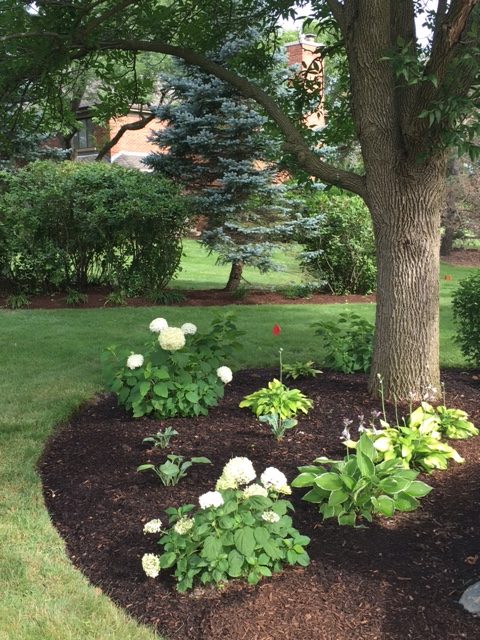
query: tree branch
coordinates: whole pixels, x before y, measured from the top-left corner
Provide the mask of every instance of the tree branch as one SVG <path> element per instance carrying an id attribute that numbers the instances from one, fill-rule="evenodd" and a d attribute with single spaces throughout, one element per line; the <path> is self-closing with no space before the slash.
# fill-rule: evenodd
<path id="1" fill-rule="evenodd" d="M 118 131 L 113 138 L 102 147 L 99 152 L 95 159 L 97 161 L 101 161 L 105 156 L 119 141 L 127 131 L 131 131 L 140 130 L 144 128 L 156 117 L 153 113 L 146 117 L 143 117 L 139 120 L 131 123 L 127 123 L 121 126 Z"/>
<path id="2" fill-rule="evenodd" d="M 295 155 L 301 167 L 311 175 L 325 182 L 353 192 L 365 198 L 366 194 L 365 180 L 363 176 L 333 166 L 321 160 L 309 147 L 300 131 L 271 97 L 257 85 L 200 54 L 189 49 L 154 41 L 127 40 L 101 42 L 97 46 L 97 50 L 115 50 L 148 51 L 166 54 L 182 59 L 187 63 L 200 67 L 204 71 L 232 85 L 243 95 L 254 100 L 263 107 L 265 111 L 276 124 L 284 135 L 286 150 Z M 78 48 L 78 58 L 86 55 L 92 50 L 79 43 Z"/>

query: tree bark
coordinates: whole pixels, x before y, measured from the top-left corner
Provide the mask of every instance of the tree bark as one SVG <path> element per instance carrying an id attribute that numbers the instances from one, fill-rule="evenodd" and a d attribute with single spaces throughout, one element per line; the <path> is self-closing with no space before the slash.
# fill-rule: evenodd
<path id="1" fill-rule="evenodd" d="M 243 268 L 244 266 L 243 261 L 239 260 L 232 263 L 228 281 L 225 287 L 225 291 L 229 291 L 232 292 L 237 290 L 240 284 L 242 278 Z"/>
<path id="2" fill-rule="evenodd" d="M 432 398 L 440 393 L 439 346 L 439 252 L 441 215 L 444 205 L 445 175 L 443 157 L 428 167 L 412 168 L 409 176 L 400 178 L 397 171 L 384 186 L 377 184 L 370 199 L 370 209 L 374 225 L 377 259 L 377 297 L 375 343 L 369 387 L 372 394 L 379 395 L 381 378 L 385 396 L 392 400 L 420 399 L 428 392 Z"/>

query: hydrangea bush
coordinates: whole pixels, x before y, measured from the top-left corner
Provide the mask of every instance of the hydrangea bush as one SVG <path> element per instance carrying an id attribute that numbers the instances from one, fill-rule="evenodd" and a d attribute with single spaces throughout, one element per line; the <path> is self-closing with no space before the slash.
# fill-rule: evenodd
<path id="1" fill-rule="evenodd" d="M 256 584 L 264 577 L 280 571 L 285 564 L 307 566 L 310 561 L 304 547 L 310 542 L 309 538 L 300 534 L 292 525 L 292 520 L 288 513 L 294 507 L 283 497 L 290 494 L 291 490 L 284 474 L 274 467 L 267 468 L 255 483 L 256 473 L 252 463 L 248 458 L 238 457 L 232 459 L 226 464 L 214 490 L 205 493 L 199 497 L 199 509 L 191 504 L 165 510 L 169 517 L 169 526 L 162 530 L 162 535 L 159 540 L 163 552 L 159 555 L 148 553 L 142 557 L 142 566 L 148 577 L 157 577 L 161 570 L 173 568 L 178 591 L 184 592 L 193 587 L 195 583 L 220 585 L 233 578 L 245 578 L 251 584 Z M 144 532 L 159 532 L 158 518 L 144 525 Z"/>
<path id="2" fill-rule="evenodd" d="M 207 415 L 209 408 L 217 404 L 224 392 L 224 385 L 232 380 L 232 371 L 225 363 L 238 345 L 239 332 L 231 314 L 212 320 L 209 332 L 200 333 L 194 323 L 186 322 L 180 327 L 169 326 L 165 318 L 154 318 L 149 326 L 152 337 L 141 353 L 134 353 L 112 347 L 106 350 L 103 357 L 106 380 L 109 389 L 116 394 L 119 402 L 136 417 L 152 414 L 159 418 Z"/>

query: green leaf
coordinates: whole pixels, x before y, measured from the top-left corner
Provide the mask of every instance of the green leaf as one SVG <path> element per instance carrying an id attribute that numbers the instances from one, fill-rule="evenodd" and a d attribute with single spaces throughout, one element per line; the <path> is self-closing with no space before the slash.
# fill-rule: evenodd
<path id="1" fill-rule="evenodd" d="M 378 511 L 383 515 L 389 517 L 393 516 L 395 509 L 395 503 L 393 499 L 385 495 L 380 495 L 377 499 L 375 505 Z M 373 497 L 372 502 L 373 504 Z"/>
<path id="2" fill-rule="evenodd" d="M 201 464 L 212 464 L 210 459 L 209 459 L 205 457 L 192 457 L 191 460 L 192 463 Z"/>
<path id="3" fill-rule="evenodd" d="M 228 556 L 228 574 L 232 577 L 240 577 L 242 572 L 242 568 L 244 563 L 244 557 L 237 550 L 233 549 Z"/>
<path id="4" fill-rule="evenodd" d="M 160 567 L 163 569 L 169 568 L 173 566 L 175 562 L 176 558 L 176 554 L 173 552 L 168 552 L 163 554 L 159 557 Z"/>
<path id="5" fill-rule="evenodd" d="M 358 467 L 362 476 L 366 478 L 370 478 L 374 477 L 375 473 L 375 468 L 372 460 L 365 455 L 357 449 L 356 459 Z"/>
<path id="6" fill-rule="evenodd" d="M 408 488 L 407 493 L 412 496 L 417 497 L 422 497 L 428 494 L 432 491 L 432 487 L 423 482 L 419 481 L 412 482 Z"/>
<path id="7" fill-rule="evenodd" d="M 344 502 L 348 499 L 349 495 L 349 494 L 345 492 L 346 491 L 339 489 L 341 490 L 336 490 L 331 493 L 329 498 L 328 503 L 331 506 L 335 506 Z"/>
<path id="8" fill-rule="evenodd" d="M 311 473 L 302 473 L 295 477 L 291 484 L 292 487 L 296 487 L 298 488 L 312 485 L 314 481 L 316 476 Z"/>
<path id="9" fill-rule="evenodd" d="M 201 554 L 206 560 L 211 561 L 215 560 L 222 551 L 223 547 L 221 540 L 213 536 L 209 536 L 204 540 L 203 548 Z"/>
<path id="10" fill-rule="evenodd" d="M 254 530 L 254 536 L 256 541 L 259 545 L 263 546 L 269 542 L 271 538 L 269 533 L 267 529 L 266 528 L 262 526 L 263 527 L 256 527 Z"/>
<path id="11" fill-rule="evenodd" d="M 150 389 L 150 382 L 148 381 L 142 381 L 139 385 L 139 391 L 142 398 L 145 397 Z"/>
<path id="12" fill-rule="evenodd" d="M 153 390 L 156 395 L 163 398 L 167 398 L 168 396 L 169 389 L 167 384 L 163 383 L 158 383 L 154 385 Z"/>
<path id="13" fill-rule="evenodd" d="M 339 475 L 335 473 L 330 472 L 326 472 L 315 479 L 315 485 L 322 489 L 329 491 L 334 491 L 343 488 L 343 484 L 341 479 Z"/>
<path id="14" fill-rule="evenodd" d="M 256 544 L 253 529 L 250 527 L 246 526 L 234 532 L 234 540 L 235 546 L 239 552 L 245 556 L 249 556 L 253 555 Z"/>

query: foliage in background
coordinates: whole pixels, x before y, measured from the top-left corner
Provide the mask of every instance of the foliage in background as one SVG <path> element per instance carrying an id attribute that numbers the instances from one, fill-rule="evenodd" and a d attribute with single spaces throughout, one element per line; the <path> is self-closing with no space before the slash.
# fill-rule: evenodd
<path id="1" fill-rule="evenodd" d="M 302 266 L 306 273 L 322 285 L 325 291 L 335 294 L 370 294 L 375 288 L 376 273 L 374 240 L 370 216 L 367 208 L 359 197 L 346 194 L 309 190 L 304 195 L 304 214 L 306 218 L 303 230 L 301 225 L 297 230 L 297 238 L 305 250 L 300 256 Z"/>
<path id="2" fill-rule="evenodd" d="M 285 564 L 307 566 L 310 560 L 304 548 L 310 542 L 309 538 L 300 534 L 292 525 L 292 518 L 286 513 L 293 508 L 290 502 L 280 497 L 291 492 L 283 473 L 272 467 L 267 468 L 260 477 L 260 483 L 254 483 L 256 473 L 251 462 L 246 458 L 233 458 L 225 465 L 222 475 L 217 483 L 217 490 L 208 492 L 199 497 L 200 510 L 194 511 L 194 505 L 185 505 L 177 509 L 171 508 L 166 510 L 169 517 L 169 528 L 164 530 L 159 542 L 162 547 L 161 555 L 145 554 L 142 560 L 145 572 L 151 577 L 156 577 L 162 569 L 173 568 L 178 591 L 186 591 L 197 584 L 214 584 L 219 586 L 233 578 L 244 578 L 251 584 L 256 584 L 262 579 L 280 571 Z"/>
<path id="3" fill-rule="evenodd" d="M 150 323 L 150 329 L 154 336 L 145 346 L 142 354 L 123 349 L 117 353 L 116 347 L 111 347 L 103 353 L 104 370 L 108 388 L 117 395 L 118 402 L 137 417 L 152 414 L 159 418 L 179 416 L 190 416 L 207 415 L 209 409 L 217 404 L 219 398 L 223 397 L 224 385 L 232 380 L 232 373 L 225 363 L 239 345 L 238 340 L 240 334 L 230 313 L 212 320 L 208 333 L 197 333 L 197 327 L 191 323 L 184 323 L 181 328 L 169 326 L 164 318 L 157 318 Z"/>
<path id="4" fill-rule="evenodd" d="M 312 324 L 316 334 L 322 337 L 325 351 L 325 365 L 335 370 L 345 373 L 351 373 L 361 371 L 366 373 L 370 370 L 373 346 L 374 326 L 371 322 L 355 313 L 350 311 L 342 311 L 335 319 L 329 320 L 325 319 Z"/>
<path id="5" fill-rule="evenodd" d="M 453 315 L 457 330 L 456 341 L 459 345 L 463 354 L 469 363 L 476 367 L 480 367 L 480 272 L 476 272 L 460 282 L 452 298 Z"/>
<path id="6" fill-rule="evenodd" d="M 162 290 L 177 270 L 181 256 L 181 238 L 187 223 L 186 201 L 172 182 L 160 177 L 101 163 L 58 163 L 38 161 L 12 174 L 3 173 L 0 200 L 0 276 L 13 290 L 31 292 L 51 291 L 58 288 L 79 289 L 94 281 L 106 283 L 127 291 L 130 295 L 153 294 Z"/>
<path id="7" fill-rule="evenodd" d="M 156 133 L 154 141 L 162 150 L 147 157 L 146 163 L 157 172 L 166 175 L 195 195 L 192 200 L 195 212 L 206 219 L 201 241 L 218 255 L 218 264 L 231 264 L 231 274 L 226 287 L 230 290 L 238 289 L 244 266 L 253 266 L 263 273 L 280 267 L 271 257 L 276 242 L 284 236 L 273 226 L 285 218 L 290 209 L 283 195 L 284 188 L 276 182 L 277 160 L 280 154 L 279 141 L 266 134 L 265 126 L 267 121 L 253 102 L 243 97 L 229 85 L 193 67 L 177 62 L 175 72 L 162 78 L 163 85 L 169 87 L 175 99 L 171 104 L 158 107 L 156 112 L 158 119 L 169 125 Z M 248 46 L 256 35 L 252 32 L 249 37 L 238 40 L 232 39 L 213 56 L 219 63 L 226 64 Z M 284 63 L 276 74 L 287 75 Z"/>
<path id="8" fill-rule="evenodd" d="M 312 487 L 302 498 L 307 501 L 318 505 L 324 520 L 335 517 L 340 525 L 356 526 L 359 519 L 371 522 L 374 515 L 379 515 L 389 517 L 394 515 L 395 511 L 414 511 L 419 505 L 419 498 L 425 496 L 431 491 L 431 487 L 424 483 L 416 480 L 418 472 L 400 467 L 397 460 L 388 460 L 377 463 L 377 452 L 368 434 L 363 434 L 358 442 L 355 455 L 347 455 L 341 462 L 322 457 L 316 459 L 312 465 L 299 467 L 300 474 L 291 482 L 293 487 Z"/>

